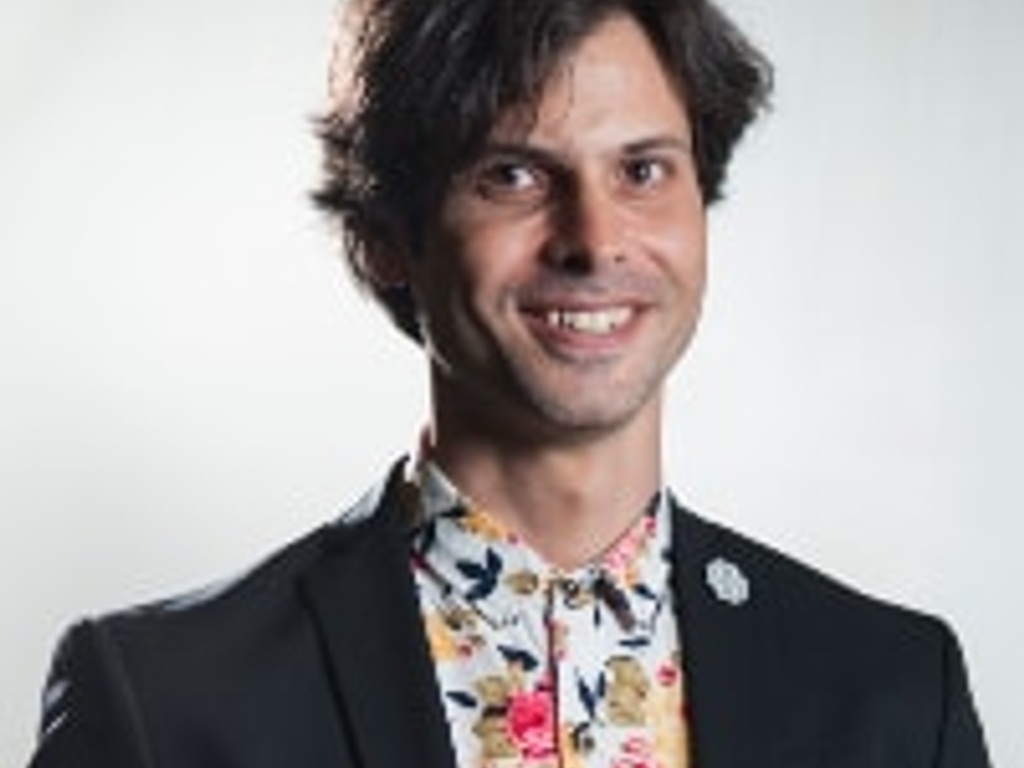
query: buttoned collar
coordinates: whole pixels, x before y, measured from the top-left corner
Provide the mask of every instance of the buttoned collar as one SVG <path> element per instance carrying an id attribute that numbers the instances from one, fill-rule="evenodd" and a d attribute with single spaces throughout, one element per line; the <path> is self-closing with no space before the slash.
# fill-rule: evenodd
<path id="1" fill-rule="evenodd" d="M 500 523 L 480 505 L 462 495 L 435 463 L 420 461 L 411 468 L 405 492 L 414 565 L 439 580 L 445 592 L 464 601 L 492 625 L 501 626 L 517 622 L 526 614 L 544 610 L 549 599 L 562 599 L 567 610 L 591 608 L 599 613 L 609 613 L 629 641 L 641 642 L 669 600 L 669 557 L 671 514 L 667 491 L 659 492 L 618 540 L 591 562 L 567 572 L 548 563 L 517 534 Z"/>

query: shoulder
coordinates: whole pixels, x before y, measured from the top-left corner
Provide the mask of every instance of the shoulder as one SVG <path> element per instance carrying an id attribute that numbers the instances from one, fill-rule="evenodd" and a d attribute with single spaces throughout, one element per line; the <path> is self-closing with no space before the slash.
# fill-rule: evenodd
<path id="1" fill-rule="evenodd" d="M 238 574 L 186 593 L 82 619 L 68 632 L 58 651 L 58 667 L 61 656 L 73 659 L 76 655 L 104 664 L 109 672 L 172 690 L 192 680 L 206 686 L 217 680 L 243 679 L 248 668 L 278 666 L 290 657 L 309 657 L 317 642 L 304 592 L 305 581 L 327 564 L 346 559 L 350 550 L 390 534 L 381 499 L 384 487 L 382 482 L 335 519 L 287 543 Z"/>
<path id="2" fill-rule="evenodd" d="M 705 701 L 703 717 L 729 720 L 752 692 L 760 691 L 758 716 L 775 725 L 798 753 L 817 755 L 812 763 L 830 762 L 823 757 L 843 756 L 843 764 L 874 762 L 865 750 L 885 751 L 900 765 L 987 766 L 984 740 L 973 705 L 963 658 L 955 635 L 942 619 L 871 596 L 775 549 L 676 506 L 673 533 L 684 643 L 690 645 L 691 677 L 696 699 Z M 731 696 L 729 686 L 743 680 L 743 696 Z"/>
<path id="3" fill-rule="evenodd" d="M 334 519 L 294 539 L 235 574 L 190 591 L 151 602 L 113 611 L 87 621 L 117 635 L 155 631 L 173 638 L 174 631 L 189 632 L 213 624 L 223 633 L 236 622 L 243 626 L 264 620 L 280 621 L 282 615 L 300 608 L 301 583 L 310 572 L 316 570 L 325 559 L 343 557 L 346 549 L 383 534 L 386 528 L 385 515 L 378 515 L 386 483 L 379 483 Z"/>
<path id="4" fill-rule="evenodd" d="M 81 620 L 67 632 L 55 654 L 44 700 L 41 747 L 46 755 L 84 749 L 88 734 L 102 734 L 103 744 L 124 745 L 139 754 L 151 749 L 177 755 L 183 747 L 159 723 L 167 723 L 215 738 L 240 717 L 269 729 L 295 728 L 297 734 L 320 722 L 331 698 L 323 675 L 321 643 L 302 589 L 308 575 L 317 572 L 325 561 L 345 560 L 348 551 L 389 534 L 378 490 L 374 490 L 334 521 L 296 539 L 237 576 L 187 594 Z M 278 705 L 282 691 L 302 690 L 305 694 L 291 706 L 293 718 L 283 720 Z M 81 765 L 93 765 L 83 755 Z"/>
<path id="5" fill-rule="evenodd" d="M 684 562 L 711 563 L 717 560 L 734 564 L 746 573 L 762 598 L 771 601 L 780 609 L 799 609 L 850 612 L 856 615 L 865 614 L 899 622 L 933 622 L 934 618 L 920 612 L 872 595 L 770 545 L 701 516 L 677 504 L 675 508 L 675 545 L 685 552 Z"/>
<path id="6" fill-rule="evenodd" d="M 797 666 L 829 677 L 834 674 L 875 676 L 882 670 L 913 672 L 942 670 L 947 654 L 956 652 L 956 642 L 946 623 L 938 617 L 869 594 L 768 545 L 677 506 L 675 545 L 685 553 L 678 559 L 690 573 L 684 580 L 693 589 L 702 589 L 714 599 L 713 564 L 736 570 L 748 588 L 750 607 L 764 628 L 778 638 L 780 651 L 797 662 Z"/>

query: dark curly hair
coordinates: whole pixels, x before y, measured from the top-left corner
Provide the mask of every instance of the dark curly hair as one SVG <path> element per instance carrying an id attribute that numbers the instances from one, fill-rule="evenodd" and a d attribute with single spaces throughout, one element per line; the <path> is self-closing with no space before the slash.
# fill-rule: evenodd
<path id="1" fill-rule="evenodd" d="M 409 290 L 375 282 L 368 264 L 372 254 L 394 253 L 418 255 L 425 227 L 437 209 L 452 176 L 473 159 L 499 116 L 511 108 L 532 107 L 553 68 L 599 23 L 615 13 L 627 13 L 642 26 L 676 88 L 691 120 L 698 181 L 706 206 L 720 199 L 730 154 L 746 128 L 766 104 L 771 86 L 771 66 L 710 0 L 348 0 L 345 72 L 338 72 L 330 110 L 317 123 L 324 153 L 325 180 L 313 200 L 341 229 L 347 261 L 358 283 L 369 289 L 403 331 L 420 341 L 415 307 Z"/>

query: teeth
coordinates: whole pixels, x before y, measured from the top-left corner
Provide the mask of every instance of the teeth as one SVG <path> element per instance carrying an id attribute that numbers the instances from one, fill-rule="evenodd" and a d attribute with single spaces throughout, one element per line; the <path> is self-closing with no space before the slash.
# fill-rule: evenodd
<path id="1" fill-rule="evenodd" d="M 546 315 L 546 321 L 551 327 L 563 328 L 577 332 L 597 335 L 610 333 L 622 327 L 631 318 L 632 310 L 626 307 L 589 311 L 551 310 Z"/>

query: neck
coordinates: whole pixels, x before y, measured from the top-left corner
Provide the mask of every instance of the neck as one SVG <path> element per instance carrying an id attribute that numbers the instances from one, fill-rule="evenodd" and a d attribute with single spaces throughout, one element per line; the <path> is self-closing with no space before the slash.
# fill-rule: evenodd
<path id="1" fill-rule="evenodd" d="M 583 440 L 525 445 L 492 439 L 478 431 L 460 429 L 449 421 L 438 419 L 426 445 L 425 455 L 436 462 L 463 493 L 484 506 L 487 512 L 523 537 L 526 542 L 553 565 L 569 570 L 591 560 L 613 544 L 645 508 L 660 486 L 660 404 L 653 403 L 650 412 L 639 414 L 634 421 L 610 433 Z"/>

